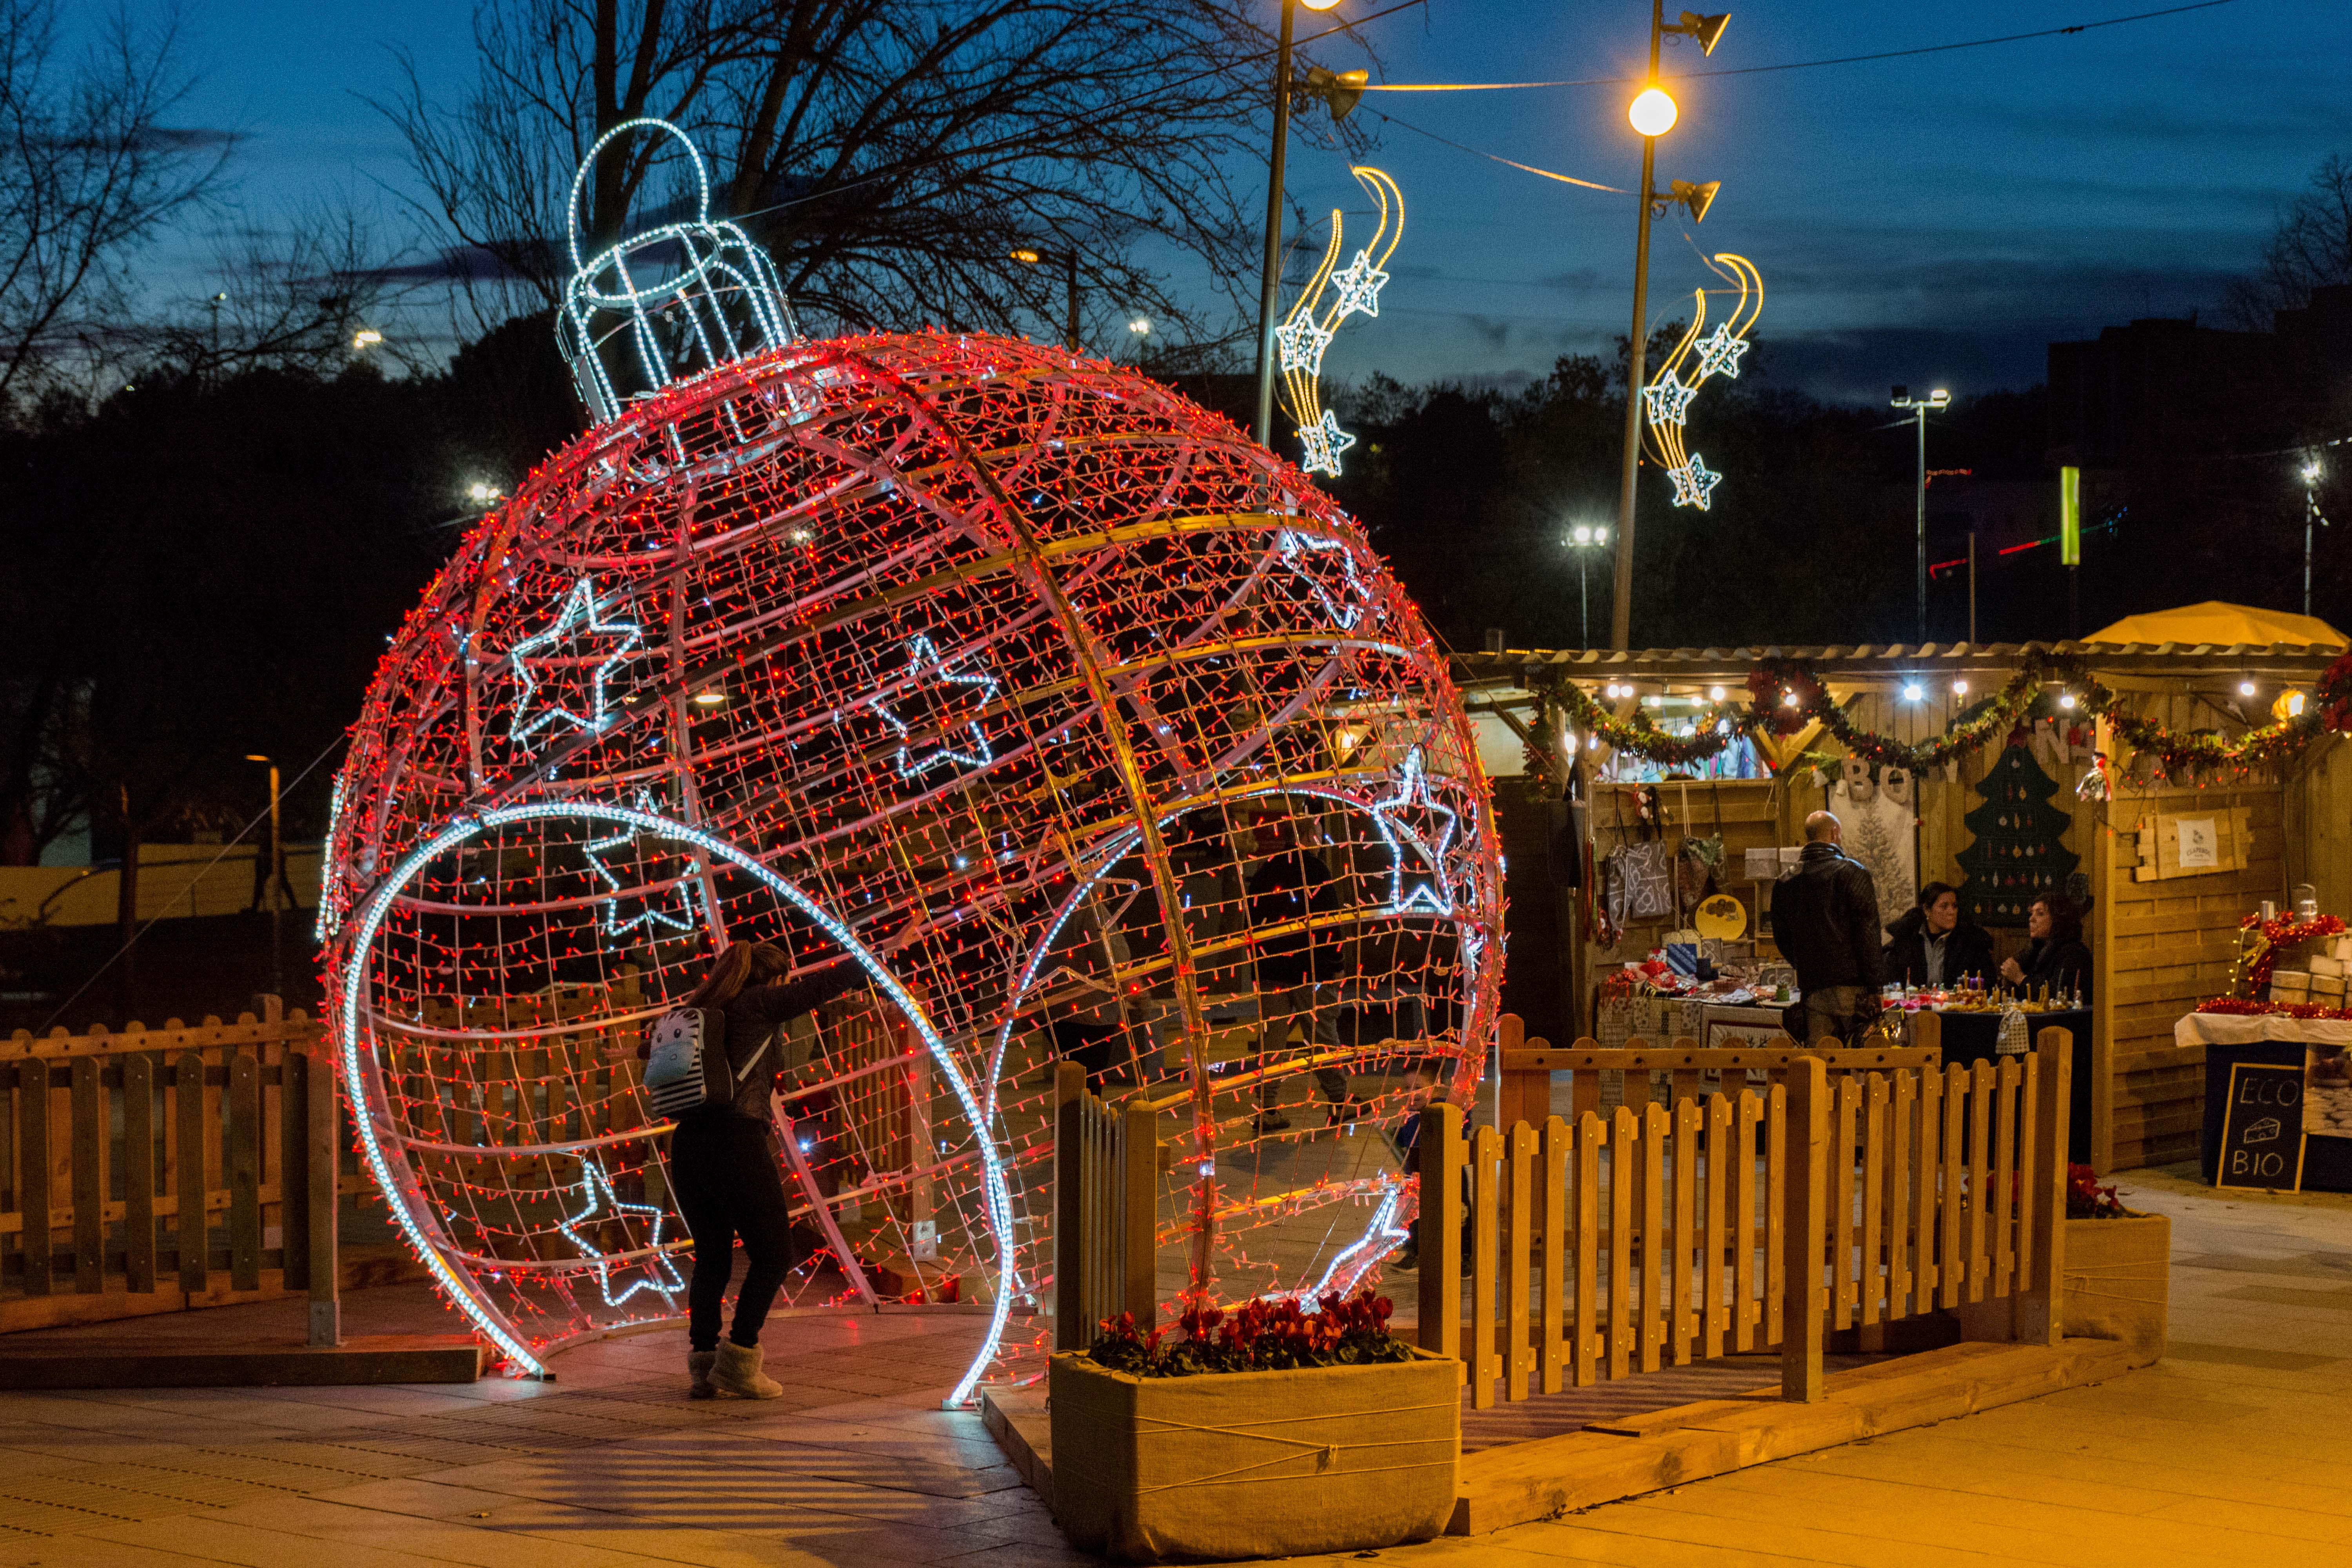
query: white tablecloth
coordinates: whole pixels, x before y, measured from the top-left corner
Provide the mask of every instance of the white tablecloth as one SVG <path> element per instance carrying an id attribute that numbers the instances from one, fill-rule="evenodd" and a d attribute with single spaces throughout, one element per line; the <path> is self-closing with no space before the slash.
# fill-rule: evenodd
<path id="1" fill-rule="evenodd" d="M 2286 1015 L 2242 1015 L 2189 1013 L 2176 1022 L 2176 1043 L 2182 1046 L 2252 1044 L 2269 1041 L 2344 1046 L 2352 1046 L 2352 1021 L 2299 1019 Z"/>

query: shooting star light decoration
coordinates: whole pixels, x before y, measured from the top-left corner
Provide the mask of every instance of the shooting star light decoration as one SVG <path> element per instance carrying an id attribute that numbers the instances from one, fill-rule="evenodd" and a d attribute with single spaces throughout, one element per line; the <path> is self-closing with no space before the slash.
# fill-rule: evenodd
<path id="1" fill-rule="evenodd" d="M 1285 405 L 1294 420 L 1303 451 L 1302 465 L 1307 471 L 1339 476 L 1340 454 L 1355 444 L 1354 437 L 1339 426 L 1334 413 L 1321 405 L 1319 379 L 1324 355 L 1339 325 L 1351 314 L 1378 317 L 1378 293 L 1390 276 L 1383 268 L 1401 239 L 1404 208 L 1400 189 L 1384 172 L 1367 166 L 1351 166 L 1350 171 L 1378 202 L 1378 217 L 1374 235 L 1346 268 L 1333 270 L 1342 247 L 1342 214 L 1333 209 L 1327 248 L 1312 279 L 1275 335 L 1283 378 Z M 1322 303 L 1327 285 L 1332 296 L 1328 307 Z"/>
<path id="2" fill-rule="evenodd" d="M 1685 433 L 1689 409 L 1701 385 L 1714 374 L 1738 378 L 1764 295 L 1759 274 L 1745 258 L 1719 252 L 1710 265 L 1738 286 L 1738 297 L 1728 316 L 1702 337 L 1706 322 L 1706 289 L 1696 289 L 1691 324 L 1643 390 L 1645 446 L 1653 460 L 1665 470 L 1674 486 L 1673 504 L 1707 510 L 1720 474 L 1707 468 L 1698 454 L 1685 451 Z M 1685 365 L 1695 366 L 1695 373 L 1684 379 Z"/>

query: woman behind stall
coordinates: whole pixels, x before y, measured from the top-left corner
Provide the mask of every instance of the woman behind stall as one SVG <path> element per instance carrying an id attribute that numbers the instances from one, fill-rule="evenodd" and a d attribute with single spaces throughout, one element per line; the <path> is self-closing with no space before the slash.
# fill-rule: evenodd
<path id="1" fill-rule="evenodd" d="M 2009 984 L 2021 988 L 2026 996 L 2037 996 L 2046 990 L 2052 997 L 2078 994 L 2086 1007 L 2092 1001 L 2092 958 L 2083 935 L 2084 915 L 2070 900 L 2059 893 L 2038 897 L 2030 909 L 2028 929 L 2030 943 L 2024 952 L 2003 961 L 2000 973 Z"/>
<path id="2" fill-rule="evenodd" d="M 1884 951 L 1884 977 L 1886 983 L 1931 987 L 1950 986 L 1968 977 L 1990 984 L 1995 975 L 1991 933 L 1962 918 L 1957 889 L 1941 881 L 1931 881 L 1920 889 L 1916 904 L 1885 927 L 1890 938 Z"/>

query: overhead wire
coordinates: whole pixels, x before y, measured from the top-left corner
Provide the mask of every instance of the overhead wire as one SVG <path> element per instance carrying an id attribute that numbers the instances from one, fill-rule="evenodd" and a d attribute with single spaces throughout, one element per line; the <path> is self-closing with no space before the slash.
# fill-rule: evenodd
<path id="1" fill-rule="evenodd" d="M 1729 68 L 1674 73 L 1662 79 L 1679 80 L 1769 73 L 1936 54 L 2086 32 L 2234 4 L 2236 0 L 2197 0 L 2193 3 L 2120 16 L 2015 34 L 1857 55 L 1740 68 Z M 1622 76 L 1536 81 L 1472 83 L 1366 83 L 1366 92 L 1443 92 L 1519 90 L 1628 84 L 1651 79 L 1645 76 Z"/>

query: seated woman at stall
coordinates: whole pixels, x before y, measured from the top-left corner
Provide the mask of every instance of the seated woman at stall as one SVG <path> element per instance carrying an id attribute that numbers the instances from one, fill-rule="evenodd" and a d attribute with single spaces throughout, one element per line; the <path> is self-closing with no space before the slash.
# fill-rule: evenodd
<path id="1" fill-rule="evenodd" d="M 2029 997 L 2040 995 L 2045 988 L 2052 997 L 2078 994 L 2085 1007 L 2092 1001 L 2092 958 L 2083 935 L 2084 914 L 2067 897 L 2053 893 L 2037 898 L 2030 909 L 2028 929 L 2030 944 L 2023 952 L 2002 961 L 2000 976 Z"/>
<path id="2" fill-rule="evenodd" d="M 1962 918 L 1957 889 L 1941 881 L 1930 881 L 1920 889 L 1916 905 L 1885 926 L 1890 939 L 1884 949 L 1884 976 L 1885 983 L 1930 987 L 1952 986 L 1969 977 L 1990 984 L 1994 978 L 1993 941 L 1990 932 Z"/>

